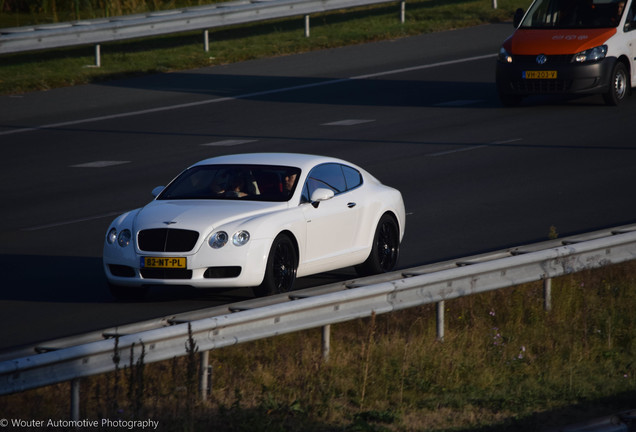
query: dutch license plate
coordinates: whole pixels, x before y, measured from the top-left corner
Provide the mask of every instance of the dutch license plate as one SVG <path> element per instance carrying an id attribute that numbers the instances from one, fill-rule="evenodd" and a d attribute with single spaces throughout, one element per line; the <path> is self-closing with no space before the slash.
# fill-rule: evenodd
<path id="1" fill-rule="evenodd" d="M 141 268 L 186 268 L 186 257 L 141 257 Z"/>
<path id="2" fill-rule="evenodd" d="M 523 71 L 522 76 L 525 79 L 556 79 L 557 77 L 557 71 Z"/>

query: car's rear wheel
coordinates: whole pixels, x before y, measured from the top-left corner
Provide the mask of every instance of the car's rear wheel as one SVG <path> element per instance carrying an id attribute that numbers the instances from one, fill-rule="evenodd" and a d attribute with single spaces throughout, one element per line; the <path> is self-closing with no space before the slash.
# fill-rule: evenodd
<path id="1" fill-rule="evenodd" d="M 148 287 L 133 287 L 121 286 L 109 284 L 109 289 L 112 296 L 118 301 L 141 301 L 145 299 L 147 295 L 148 291 Z"/>
<path id="2" fill-rule="evenodd" d="M 254 288 L 255 295 L 260 297 L 292 291 L 296 277 L 298 264 L 298 259 L 296 249 L 293 242 L 287 234 L 279 234 L 275 239 L 270 250 L 267 262 L 263 281 L 261 285 Z"/>
<path id="3" fill-rule="evenodd" d="M 366 261 L 355 268 L 358 274 L 362 276 L 388 272 L 393 270 L 396 266 L 399 255 L 399 231 L 397 223 L 391 215 L 385 214 L 380 220 L 376 228 L 370 254 Z"/>
<path id="4" fill-rule="evenodd" d="M 611 106 L 615 106 L 625 99 L 629 91 L 631 85 L 626 66 L 621 61 L 617 61 L 613 69 L 610 78 L 609 87 L 607 92 L 603 94 L 603 98 L 606 104 Z"/>

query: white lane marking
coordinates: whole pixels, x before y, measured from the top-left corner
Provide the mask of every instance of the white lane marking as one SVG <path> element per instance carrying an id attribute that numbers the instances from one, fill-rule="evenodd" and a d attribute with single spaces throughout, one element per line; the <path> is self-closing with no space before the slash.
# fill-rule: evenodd
<path id="1" fill-rule="evenodd" d="M 77 125 L 87 123 L 103 121 L 167 111 L 193 107 L 210 104 L 262 96 L 273 94 L 341 83 L 351 80 L 356 80 L 372 78 L 439 67 L 474 61 L 482 60 L 494 57 L 498 54 L 489 54 L 487 55 L 477 56 L 461 59 L 397 69 L 346 78 L 329 80 L 313 83 L 256 92 L 233 96 L 234 97 L 223 97 L 187 103 L 165 106 L 142 110 L 96 117 L 57 123 L 4 131 L 0 131 L 0 136 L 8 135 L 46 129 L 51 129 Z"/>
<path id="2" fill-rule="evenodd" d="M 327 123 L 321 124 L 324 126 L 350 126 L 355 125 L 372 122 L 376 120 L 368 119 L 348 119 L 344 120 Z"/>
<path id="3" fill-rule="evenodd" d="M 470 151 L 478 149 L 481 149 L 489 146 L 487 143 L 483 145 L 474 146 L 470 147 L 465 147 L 441 152 L 433 153 L 426 156 L 433 157 L 443 156 L 445 155 L 463 152 Z"/>
<path id="4" fill-rule="evenodd" d="M 227 139 L 229 140 L 225 140 L 208 143 L 202 144 L 202 146 L 232 146 L 255 142 L 258 140 L 232 139 Z"/>
<path id="5" fill-rule="evenodd" d="M 127 211 L 119 211 L 115 212 L 111 212 L 100 215 L 64 221 L 48 224 L 30 227 L 21 229 L 21 231 L 36 231 L 45 229 L 58 227 L 82 222 L 86 222 L 104 218 L 109 217 L 117 216 L 126 212 Z"/>
<path id="6" fill-rule="evenodd" d="M 92 162 L 84 163 L 80 164 L 72 165 L 69 167 L 78 168 L 101 168 L 119 165 L 130 163 L 130 161 L 96 161 Z"/>
<path id="7" fill-rule="evenodd" d="M 521 141 L 521 138 L 512 139 L 500 141 L 495 141 L 491 143 L 474 146 L 466 147 L 459 148 L 451 150 L 434 153 L 426 155 L 429 157 L 436 157 L 451 154 L 469 151 L 480 149 L 483 149 L 488 147 L 506 144 L 518 141 Z"/>

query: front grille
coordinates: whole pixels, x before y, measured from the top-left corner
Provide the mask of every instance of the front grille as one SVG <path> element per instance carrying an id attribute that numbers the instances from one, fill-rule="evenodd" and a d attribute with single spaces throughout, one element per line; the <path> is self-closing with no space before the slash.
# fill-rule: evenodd
<path id="1" fill-rule="evenodd" d="M 555 80 L 541 79 L 523 79 L 519 80 L 511 81 L 511 86 L 517 91 L 518 91 L 530 94 L 547 94 L 568 92 L 572 86 L 572 80 L 554 79 Z"/>
<path id="2" fill-rule="evenodd" d="M 565 55 L 553 55 L 547 56 L 547 61 L 543 65 L 539 66 L 536 61 L 537 55 L 517 55 L 513 56 L 513 62 L 518 65 L 528 68 L 536 69 L 538 66 L 542 69 L 550 70 L 552 66 L 555 67 L 561 65 L 568 64 L 572 62 L 572 54 L 567 54 Z"/>
<path id="3" fill-rule="evenodd" d="M 140 250 L 152 252 L 187 252 L 193 249 L 199 237 L 199 233 L 195 231 L 179 229 L 159 228 L 140 231 L 138 235 L 138 242 Z"/>
<path id="4" fill-rule="evenodd" d="M 145 279 L 192 279 L 192 270 L 182 269 L 160 268 L 144 268 L 140 269 L 141 276 Z"/>

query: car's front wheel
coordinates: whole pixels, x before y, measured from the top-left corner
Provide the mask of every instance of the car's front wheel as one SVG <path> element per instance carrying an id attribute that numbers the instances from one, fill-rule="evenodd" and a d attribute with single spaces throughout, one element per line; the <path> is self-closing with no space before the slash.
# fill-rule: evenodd
<path id="1" fill-rule="evenodd" d="M 296 277 L 298 264 L 298 259 L 296 249 L 293 242 L 287 234 L 279 234 L 275 239 L 270 250 L 267 262 L 263 281 L 261 285 L 254 288 L 255 295 L 260 297 L 292 291 Z"/>
<path id="2" fill-rule="evenodd" d="M 357 273 L 362 276 L 383 273 L 391 271 L 395 268 L 399 255 L 399 231 L 397 223 L 391 215 L 385 214 L 380 220 L 376 228 L 370 254 L 366 261 L 356 267 Z"/>

